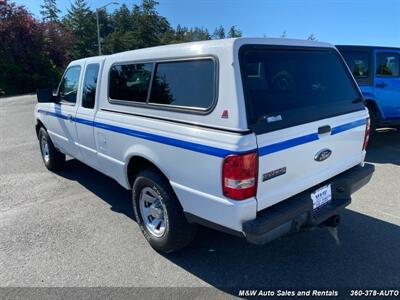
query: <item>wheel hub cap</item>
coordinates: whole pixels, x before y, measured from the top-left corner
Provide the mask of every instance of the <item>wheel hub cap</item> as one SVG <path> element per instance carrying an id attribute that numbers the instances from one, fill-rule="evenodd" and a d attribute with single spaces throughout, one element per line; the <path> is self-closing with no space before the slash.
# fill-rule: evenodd
<path id="1" fill-rule="evenodd" d="M 143 220 L 145 226 L 150 233 L 156 237 L 160 237 L 164 235 L 166 227 L 166 217 L 164 212 L 165 208 L 161 200 L 161 196 L 153 189 L 149 187 L 145 187 L 141 192 L 139 197 L 139 201 L 140 213 Z"/>
<path id="2" fill-rule="evenodd" d="M 163 212 L 162 208 L 154 207 L 156 206 L 152 205 L 150 207 L 150 213 L 154 218 L 163 219 Z"/>
<path id="3" fill-rule="evenodd" d="M 41 142 L 41 148 L 43 159 L 46 161 L 44 162 L 48 162 L 50 158 L 49 157 L 49 149 L 47 141 L 48 140 L 44 137 L 42 137 Z"/>

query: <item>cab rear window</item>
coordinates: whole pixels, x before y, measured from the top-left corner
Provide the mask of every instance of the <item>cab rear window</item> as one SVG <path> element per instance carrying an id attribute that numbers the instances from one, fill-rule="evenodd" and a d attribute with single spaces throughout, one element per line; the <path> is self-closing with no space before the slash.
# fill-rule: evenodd
<path id="1" fill-rule="evenodd" d="M 258 47 L 247 47 L 241 50 L 240 57 L 243 86 L 246 99 L 249 126 L 265 132 L 280 129 L 361 109 L 364 105 L 359 101 L 360 96 L 341 58 L 334 50 L 326 49 L 273 49 Z"/>

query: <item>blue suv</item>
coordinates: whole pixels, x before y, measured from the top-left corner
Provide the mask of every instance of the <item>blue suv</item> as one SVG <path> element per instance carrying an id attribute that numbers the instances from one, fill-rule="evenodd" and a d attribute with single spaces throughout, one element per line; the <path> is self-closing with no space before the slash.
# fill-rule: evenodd
<path id="1" fill-rule="evenodd" d="M 375 128 L 384 127 L 400 127 L 400 48 L 364 46 L 341 46 L 336 46 L 346 61 L 362 92 L 371 116 L 371 128 L 373 133 Z"/>

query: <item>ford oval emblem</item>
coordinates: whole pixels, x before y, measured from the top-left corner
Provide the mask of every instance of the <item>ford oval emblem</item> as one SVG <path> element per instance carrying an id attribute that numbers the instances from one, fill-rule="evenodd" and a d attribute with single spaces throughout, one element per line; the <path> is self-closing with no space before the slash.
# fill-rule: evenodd
<path id="1" fill-rule="evenodd" d="M 317 161 L 323 161 L 327 159 L 331 156 L 332 152 L 330 149 L 323 149 L 316 153 L 315 157 L 314 155 L 314 160 Z"/>

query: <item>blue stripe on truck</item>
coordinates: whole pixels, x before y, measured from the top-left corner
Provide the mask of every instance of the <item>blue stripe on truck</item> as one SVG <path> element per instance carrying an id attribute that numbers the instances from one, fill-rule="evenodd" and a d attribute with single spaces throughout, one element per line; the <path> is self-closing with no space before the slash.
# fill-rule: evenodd
<path id="1" fill-rule="evenodd" d="M 317 133 L 313 133 L 311 134 L 310 134 L 298 137 L 288 140 L 269 145 L 261 147 L 258 150 L 259 156 L 263 156 L 290 148 L 304 144 L 314 141 L 319 140 L 318 135 Z"/>
<path id="2" fill-rule="evenodd" d="M 99 122 L 93 121 L 88 120 L 76 117 L 74 117 L 70 120 L 72 121 L 86 125 L 91 126 L 118 133 L 152 141 L 173 146 L 197 152 L 215 156 L 220 157 L 224 157 L 231 154 L 240 154 L 249 152 L 251 151 L 242 151 L 238 152 L 205 145 L 176 139 L 131 129 Z M 61 113 L 56 112 L 52 112 L 39 109 L 37 113 L 43 113 L 55 117 L 67 120 L 69 118 Z"/>
<path id="3" fill-rule="evenodd" d="M 318 133 L 313 133 L 311 134 L 305 135 L 288 140 L 269 145 L 261 147 L 258 149 L 259 156 L 263 156 L 287 149 L 304 144 L 314 141 L 319 140 Z M 331 135 L 334 135 L 366 124 L 366 119 L 364 118 L 359 120 L 343 124 L 332 128 L 331 131 Z"/>
<path id="4" fill-rule="evenodd" d="M 337 126 L 333 128 L 332 129 L 331 134 L 334 135 L 356 127 L 362 126 L 366 124 L 366 119 L 361 119 L 356 121 L 355 121 Z"/>
<path id="5" fill-rule="evenodd" d="M 172 138 L 149 133 L 135 130 L 112 125 L 102 123 L 98 122 L 94 122 L 94 127 L 100 128 L 111 131 L 134 137 L 140 138 L 152 141 L 177 147 L 193 151 L 211 155 L 219 157 L 224 157 L 230 154 L 239 154 L 244 152 L 236 152 L 232 151 L 196 143 L 190 142 L 185 141 Z"/>
<path id="6" fill-rule="evenodd" d="M 256 151 L 256 149 L 245 151 L 235 151 L 219 148 L 172 138 L 158 135 L 136 130 L 95 121 L 92 121 L 76 117 L 72 117 L 72 121 L 83 124 L 122 134 L 152 141 L 172 146 L 219 157 L 224 157 L 231 154 L 242 154 Z M 304 144 L 318 140 L 318 133 L 313 133 L 262 147 L 258 149 L 259 156 L 262 156 L 277 152 Z M 331 134 L 333 135 L 357 127 L 361 126 L 366 124 L 366 119 L 361 119 L 356 121 L 340 125 L 332 128 Z M 46 111 L 39 108 L 38 113 L 43 113 L 55 117 L 67 120 L 69 118 L 61 113 Z"/>

